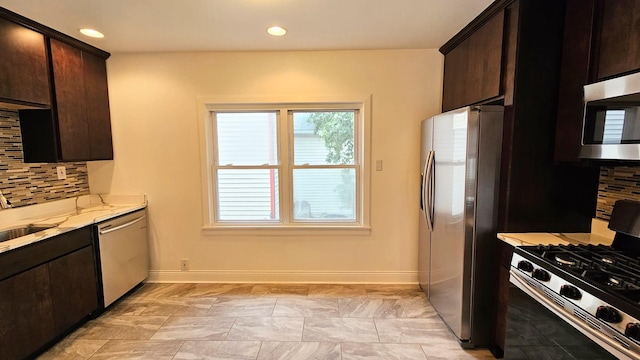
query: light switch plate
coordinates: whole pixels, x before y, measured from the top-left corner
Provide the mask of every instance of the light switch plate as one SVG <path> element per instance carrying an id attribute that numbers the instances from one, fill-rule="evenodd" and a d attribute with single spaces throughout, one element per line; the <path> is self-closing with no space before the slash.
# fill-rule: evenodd
<path id="1" fill-rule="evenodd" d="M 66 179 L 66 170 L 65 166 L 57 166 L 56 168 L 57 172 L 57 176 L 59 180 L 63 180 Z"/>
<path id="2" fill-rule="evenodd" d="M 376 160 L 376 165 L 375 163 L 376 168 L 376 171 L 382 171 L 383 165 L 383 164 L 382 160 Z"/>

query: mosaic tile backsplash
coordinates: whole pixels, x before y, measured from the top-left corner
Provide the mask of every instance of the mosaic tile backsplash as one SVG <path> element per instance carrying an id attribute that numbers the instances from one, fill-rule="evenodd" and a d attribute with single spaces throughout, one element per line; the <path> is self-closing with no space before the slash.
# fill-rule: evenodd
<path id="1" fill-rule="evenodd" d="M 631 167 L 623 166 L 607 167 L 603 166 L 600 170 L 600 175 L 597 204 L 596 218 L 609 221 L 610 217 L 615 201 L 623 199 L 640 201 L 640 167 Z"/>
<path id="2" fill-rule="evenodd" d="M 88 176 L 86 162 L 58 163 L 43 163 L 25 164 L 23 161 L 22 146 L 18 112 L 13 110 L 0 109 L 0 190 L 11 203 L 13 207 L 23 206 L 44 203 L 49 201 L 89 194 Z M 65 166 L 67 179 L 58 180 L 56 166 Z"/>

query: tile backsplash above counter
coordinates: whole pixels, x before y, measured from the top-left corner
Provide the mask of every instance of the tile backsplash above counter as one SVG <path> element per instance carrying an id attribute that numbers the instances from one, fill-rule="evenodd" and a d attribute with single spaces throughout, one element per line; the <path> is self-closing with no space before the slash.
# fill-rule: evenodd
<path id="1" fill-rule="evenodd" d="M 11 203 L 13 207 L 39 204 L 54 200 L 59 200 L 89 194 L 88 176 L 86 162 L 58 163 L 38 163 L 28 164 L 23 161 L 22 145 L 18 111 L 0 108 L 0 190 Z M 66 180 L 58 180 L 56 166 L 65 166 L 67 175 Z"/>
<path id="2" fill-rule="evenodd" d="M 640 201 L 640 166 L 602 166 L 600 170 L 600 176 L 597 203 L 597 207 L 595 217 L 599 219 L 609 221 L 614 203 L 618 200 L 626 199 Z"/>

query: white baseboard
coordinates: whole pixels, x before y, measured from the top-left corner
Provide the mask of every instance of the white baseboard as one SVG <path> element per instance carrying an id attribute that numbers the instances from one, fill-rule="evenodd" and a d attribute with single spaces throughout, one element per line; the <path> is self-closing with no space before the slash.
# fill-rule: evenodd
<path id="1" fill-rule="evenodd" d="M 395 272 L 377 271 L 352 272 L 348 271 L 327 272 L 323 271 L 258 271 L 206 270 L 184 271 L 174 271 L 152 270 L 146 282 L 169 283 L 167 282 L 200 283 L 323 283 L 365 284 L 369 283 L 390 284 L 418 284 L 417 271 L 399 271 Z"/>

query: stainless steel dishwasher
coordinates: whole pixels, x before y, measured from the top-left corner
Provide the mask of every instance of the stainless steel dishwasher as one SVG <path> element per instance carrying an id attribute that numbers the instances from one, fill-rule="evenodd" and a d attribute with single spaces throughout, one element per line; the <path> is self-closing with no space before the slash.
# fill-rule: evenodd
<path id="1" fill-rule="evenodd" d="M 105 308 L 125 294 L 149 276 L 149 249 L 147 237 L 147 225 L 146 210 L 144 209 L 97 224 L 99 259 L 101 270 L 103 297 Z"/>

